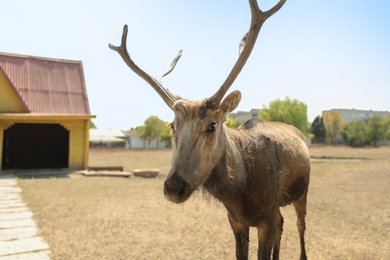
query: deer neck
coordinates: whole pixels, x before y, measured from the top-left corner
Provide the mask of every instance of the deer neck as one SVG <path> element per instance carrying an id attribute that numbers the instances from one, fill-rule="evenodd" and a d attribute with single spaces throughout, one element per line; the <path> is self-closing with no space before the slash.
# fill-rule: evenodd
<path id="1" fill-rule="evenodd" d="M 204 187 L 209 193 L 222 202 L 226 205 L 225 201 L 229 201 L 233 197 L 238 196 L 240 192 L 244 190 L 246 183 L 246 175 L 245 164 L 242 157 L 240 152 L 235 143 L 231 137 L 236 130 L 224 127 L 223 135 L 224 141 L 222 142 L 224 147 L 223 148 L 224 151 L 220 159 L 214 168 L 208 180 L 204 183 Z"/>

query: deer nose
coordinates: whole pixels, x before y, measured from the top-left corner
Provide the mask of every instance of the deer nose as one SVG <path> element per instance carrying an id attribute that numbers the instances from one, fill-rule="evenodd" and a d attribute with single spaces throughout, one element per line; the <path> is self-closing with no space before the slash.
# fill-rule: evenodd
<path id="1" fill-rule="evenodd" d="M 166 180 L 164 183 L 164 191 L 165 195 L 170 194 L 182 195 L 184 191 L 185 183 L 183 180 L 179 179 L 169 179 L 171 180 Z"/>

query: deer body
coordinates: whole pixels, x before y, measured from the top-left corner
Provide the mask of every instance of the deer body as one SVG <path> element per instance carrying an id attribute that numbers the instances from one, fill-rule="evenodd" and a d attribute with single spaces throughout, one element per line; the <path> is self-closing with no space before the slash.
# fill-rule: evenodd
<path id="1" fill-rule="evenodd" d="M 258 259 L 265 259 L 279 259 L 279 253 L 283 222 L 279 208 L 292 203 L 297 213 L 297 225 L 299 233 L 301 249 L 300 259 L 306 259 L 305 243 L 304 239 L 306 207 L 310 168 L 309 155 L 304 136 L 299 130 L 292 126 L 281 123 L 271 122 L 254 119 L 248 121 L 236 129 L 227 128 L 225 123 L 228 115 L 237 107 L 241 99 L 241 92 L 233 91 L 225 97 L 227 91 L 233 83 L 249 57 L 263 23 L 283 6 L 286 0 L 281 0 L 272 8 L 265 12 L 261 11 L 256 0 L 249 0 L 252 17 L 249 32 L 245 34 L 240 44 L 240 55 L 228 77 L 214 95 L 202 101 L 190 101 L 173 94 L 162 86 L 162 78 L 173 70 L 182 54 L 181 50 L 168 69 L 155 78 L 151 77 L 134 63 L 126 48 L 127 24 L 123 30 L 121 46 L 108 45 L 112 49 L 117 51 L 128 66 L 149 84 L 153 87 L 175 114 L 174 120 L 171 125 L 173 131 L 172 142 L 173 153 L 172 166 L 164 183 L 164 195 L 170 202 L 179 203 L 186 201 L 194 191 L 202 187 L 213 196 L 224 204 L 227 209 L 229 221 L 235 237 L 237 259 L 248 259 L 249 227 L 258 227 Z"/>
<path id="2" fill-rule="evenodd" d="M 301 259 L 306 259 L 304 244 L 304 235 L 306 208 L 306 198 L 308 189 L 310 168 L 310 159 L 303 135 L 296 129 L 287 125 L 251 119 L 237 129 L 227 129 L 227 134 L 232 141 L 231 147 L 226 148 L 226 153 L 217 164 L 210 177 L 204 184 L 205 189 L 224 204 L 228 211 L 229 220 L 236 237 L 236 251 L 237 259 L 248 259 L 249 227 L 257 227 L 259 234 L 259 259 L 269 259 L 273 247 L 274 260 L 278 258 L 283 223 L 283 219 L 279 211 L 279 207 L 294 203 L 298 217 L 298 223 L 301 242 Z M 229 159 L 236 156 L 238 151 L 240 157 Z"/>
<path id="3" fill-rule="evenodd" d="M 309 157 L 304 138 L 297 129 L 284 124 L 251 119 L 237 129 L 226 128 L 227 139 L 231 140 L 227 146 L 224 153 L 212 171 L 204 186 L 206 190 L 224 204 L 231 215 L 247 226 L 257 226 L 271 213 L 270 208 L 286 206 L 306 193 L 309 181 L 310 164 Z"/>

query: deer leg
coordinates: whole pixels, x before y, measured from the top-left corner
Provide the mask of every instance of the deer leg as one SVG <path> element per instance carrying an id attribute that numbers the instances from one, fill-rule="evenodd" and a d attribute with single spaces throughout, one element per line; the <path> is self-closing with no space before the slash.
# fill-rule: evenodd
<path id="1" fill-rule="evenodd" d="M 273 217 L 265 220 L 263 222 L 260 226 L 256 227 L 258 228 L 258 259 L 264 260 L 268 260 L 271 259 L 271 254 L 273 247 L 275 243 L 276 235 L 276 221 L 274 215 Z"/>
<path id="2" fill-rule="evenodd" d="M 229 214 L 229 221 L 233 231 L 235 237 L 236 249 L 236 259 L 242 260 L 246 260 L 248 259 L 248 255 L 249 235 L 249 227 L 244 225 L 241 223 L 237 221 Z"/>
<path id="3" fill-rule="evenodd" d="M 297 200 L 293 202 L 293 205 L 295 209 L 297 217 L 297 228 L 299 233 L 300 243 L 301 252 L 300 255 L 300 260 L 305 260 L 307 259 L 305 247 L 304 233 L 305 233 L 306 226 L 305 222 L 306 210 L 307 192 L 306 192 Z"/>
<path id="4" fill-rule="evenodd" d="M 280 243 L 283 230 L 283 226 L 284 220 L 279 208 L 276 220 L 276 232 L 275 243 L 273 249 L 273 260 L 277 260 L 279 259 Z"/>

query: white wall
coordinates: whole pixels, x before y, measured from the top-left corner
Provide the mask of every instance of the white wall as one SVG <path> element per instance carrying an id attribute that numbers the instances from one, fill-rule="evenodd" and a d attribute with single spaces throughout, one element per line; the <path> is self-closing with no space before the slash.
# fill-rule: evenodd
<path id="1" fill-rule="evenodd" d="M 157 149 L 166 148 L 165 143 L 160 141 L 158 140 L 160 139 L 153 139 L 150 143 L 147 141 L 142 140 L 139 136 L 130 136 L 129 139 L 130 144 L 129 145 L 130 149 Z"/>

